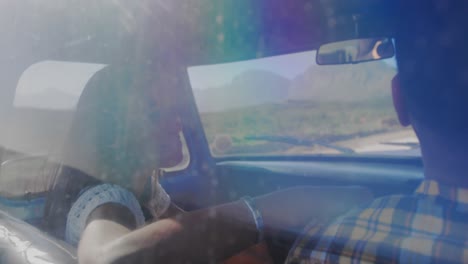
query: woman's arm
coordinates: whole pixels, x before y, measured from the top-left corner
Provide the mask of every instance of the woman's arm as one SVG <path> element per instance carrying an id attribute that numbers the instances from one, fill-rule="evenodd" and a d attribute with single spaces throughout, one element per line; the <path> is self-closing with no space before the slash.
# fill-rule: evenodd
<path id="1" fill-rule="evenodd" d="M 224 259 L 241 251 L 245 248 L 255 244 L 257 236 L 256 227 L 249 210 L 242 201 L 180 215 L 174 218 L 160 220 L 132 232 L 122 225 L 112 221 L 99 219 L 91 221 L 84 231 L 79 245 L 78 254 L 80 263 L 153 263 L 157 260 L 167 263 L 178 263 L 186 261 L 195 262 L 212 259 Z"/>
<path id="2" fill-rule="evenodd" d="M 255 221 L 249 209 L 243 201 L 231 203 L 180 215 L 176 217 L 155 222 L 132 232 L 122 225 L 108 220 L 94 220 L 86 227 L 80 243 L 78 252 L 80 263 L 133 263 L 137 261 L 141 263 L 175 263 L 190 262 L 195 263 L 213 260 L 223 260 L 255 244 L 258 236 Z M 294 240 L 296 236 L 308 222 L 318 219 L 329 219 L 342 214 L 354 206 L 370 200 L 371 194 L 363 188 L 353 187 L 325 187 L 321 188 L 307 187 L 298 187 L 255 198 L 255 204 L 263 216 L 266 237 L 273 237 L 285 232 L 292 235 L 290 239 Z"/>

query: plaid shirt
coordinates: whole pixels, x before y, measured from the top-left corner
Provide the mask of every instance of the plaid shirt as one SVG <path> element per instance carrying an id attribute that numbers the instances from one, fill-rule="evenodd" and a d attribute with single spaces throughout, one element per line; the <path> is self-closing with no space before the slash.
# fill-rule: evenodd
<path id="1" fill-rule="evenodd" d="M 329 226 L 323 227 L 312 224 L 306 228 L 290 251 L 287 263 L 468 263 L 468 189 L 443 186 L 434 181 L 427 180 L 422 183 L 413 195 L 403 196 L 389 196 L 375 200 L 371 204 L 342 216 Z"/>

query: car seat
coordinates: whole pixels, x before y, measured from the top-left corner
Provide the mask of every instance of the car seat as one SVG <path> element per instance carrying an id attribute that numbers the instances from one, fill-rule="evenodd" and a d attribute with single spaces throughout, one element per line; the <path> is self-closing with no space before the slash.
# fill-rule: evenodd
<path id="1" fill-rule="evenodd" d="M 44 210 L 45 198 L 52 187 L 60 167 L 58 156 L 69 132 L 77 102 L 85 85 L 94 74 L 105 65 L 98 64 L 52 61 L 41 61 L 31 65 L 23 71 L 16 85 L 11 106 L 0 113 L 0 119 L 2 126 L 0 133 L 0 209 L 30 223 L 36 223 L 41 220 Z"/>

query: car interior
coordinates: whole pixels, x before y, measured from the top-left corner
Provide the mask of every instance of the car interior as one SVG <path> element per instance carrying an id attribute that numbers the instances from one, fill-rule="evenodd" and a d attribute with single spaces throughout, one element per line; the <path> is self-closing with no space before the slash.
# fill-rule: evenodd
<path id="1" fill-rule="evenodd" d="M 176 71 L 162 62 L 157 62 L 161 71 L 158 75 L 170 75 L 179 80 L 174 87 L 174 104 L 180 112 L 187 162 L 184 166 L 165 169 L 161 182 L 175 204 L 188 211 L 237 200 L 245 196 L 257 196 L 296 186 L 361 186 L 371 191 L 375 198 L 393 194 L 411 194 L 423 178 L 423 165 L 420 156 L 391 155 L 367 153 L 293 154 L 274 152 L 264 155 L 251 155 L 240 152 L 232 155 L 216 155 L 212 148 L 212 139 L 207 130 L 187 69 L 194 66 L 224 64 L 309 51 L 317 51 L 323 44 L 358 38 L 393 37 L 390 1 L 362 1 L 303 0 L 292 3 L 278 0 L 240 1 L 225 0 L 221 1 L 198 0 L 194 1 L 181 1 L 184 8 L 175 8 L 172 3 L 163 14 L 166 23 L 155 26 L 161 48 L 141 57 L 168 58 L 183 66 L 184 71 Z M 78 161 L 72 157 L 73 162 L 85 162 L 78 165 L 63 162 L 63 148 L 71 142 L 70 135 L 74 136 L 75 150 L 85 144 L 87 128 L 78 128 L 73 125 L 80 101 L 75 100 L 69 109 L 40 109 L 14 106 L 15 92 L 22 75 L 30 65 L 45 61 L 116 65 L 124 64 L 130 53 L 125 41 L 145 38 L 143 33 L 125 35 L 111 25 L 116 20 L 100 21 L 102 14 L 112 14 L 115 7 L 108 1 L 85 1 L 69 4 L 42 4 L 37 1 L 9 1 L 0 4 L 5 16 L 0 21 L 11 19 L 16 24 L 8 23 L 7 33 L 1 42 L 0 67 L 6 71 L 0 75 L 0 113 L 3 126 L 0 134 L 1 156 L 0 177 L 0 239 L 9 253 L 4 258 L 11 263 L 35 263 L 35 259 L 45 259 L 47 263 L 77 263 L 76 250 L 45 231 L 42 219 L 19 208 L 26 205 L 32 208 L 26 211 L 40 211 L 47 207 L 50 189 L 57 188 L 56 177 L 70 167 L 90 176 L 92 170 L 80 169 L 94 163 L 92 154 L 82 156 L 90 159 Z M 287 253 L 280 242 L 269 244 L 268 262 L 261 258 L 256 263 L 282 263 Z M 71 78 L 74 73 L 66 74 L 57 70 L 55 76 L 46 74 L 47 79 Z M 91 6 L 96 12 L 81 8 L 78 15 L 71 16 L 72 10 L 78 6 Z M 77 93 L 79 98 L 86 90 L 87 81 L 81 81 L 81 92 Z M 241 259 L 232 259 L 230 263 L 246 263 Z M 155 87 L 157 91 L 163 93 L 165 88 Z M 329 141 L 310 144 L 333 144 Z M 84 79 L 89 80 L 98 71 Z M 78 152 L 71 150 L 71 157 Z M 87 112 L 91 117 L 98 114 Z M 28 246 L 19 250 L 26 242 Z"/>

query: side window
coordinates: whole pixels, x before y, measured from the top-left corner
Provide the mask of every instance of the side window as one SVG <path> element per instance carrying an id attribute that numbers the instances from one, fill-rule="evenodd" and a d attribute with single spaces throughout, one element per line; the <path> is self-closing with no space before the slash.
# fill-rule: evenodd
<path id="1" fill-rule="evenodd" d="M 31 65 L 22 72 L 17 73 L 17 82 L 16 87 L 9 87 L 12 91 L 7 110 L 1 112 L 2 129 L 0 133 L 0 157 L 1 161 L 0 172 L 0 197 L 8 201 L 0 204 L 1 208 L 16 217 L 34 224 L 41 219 L 44 208 L 44 196 L 52 187 L 59 168 L 61 152 L 71 127 L 78 103 L 86 85 L 93 76 L 107 65 L 92 63 L 83 63 L 60 61 L 43 61 Z M 14 203 L 8 202 L 10 198 Z"/>
<path id="2" fill-rule="evenodd" d="M 43 61 L 30 66 L 20 75 L 14 91 L 10 109 L 2 113 L 3 127 L 0 139 L 0 146 L 8 150 L 3 160 L 14 158 L 11 153 L 30 155 L 53 155 L 61 148 L 70 127 L 77 104 L 86 85 L 93 75 L 106 65 L 101 64 L 81 63 L 57 61 Z"/>

